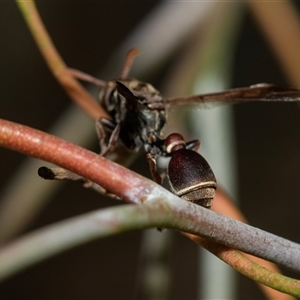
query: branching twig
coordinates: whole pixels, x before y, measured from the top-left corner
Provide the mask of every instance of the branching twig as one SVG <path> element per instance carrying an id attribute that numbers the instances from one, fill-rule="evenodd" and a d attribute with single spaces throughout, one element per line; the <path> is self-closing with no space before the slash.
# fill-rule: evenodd
<path id="1" fill-rule="evenodd" d="M 185 218 L 180 218 L 180 211 L 176 209 L 167 213 L 167 209 L 172 208 L 163 201 L 150 201 L 142 205 L 131 205 L 124 207 L 111 208 L 90 213 L 64 221 L 55 224 L 31 233 L 25 236 L 3 248 L 0 252 L 0 280 L 3 279 L 28 266 L 38 262 L 48 257 L 71 248 L 93 240 L 97 238 L 105 237 L 134 229 L 142 229 L 154 226 L 159 226 L 172 228 L 185 227 L 187 223 Z M 218 245 L 195 236 L 189 235 L 189 237 L 202 245 L 228 263 L 228 262 L 239 271 L 251 278 L 278 289 L 278 285 L 281 291 L 290 293 L 291 295 L 300 296 L 300 281 L 285 277 L 279 274 L 275 274 L 249 261 L 236 251 L 231 255 L 233 251 L 224 246 Z M 261 276 L 262 272 L 267 277 Z"/>
<path id="2" fill-rule="evenodd" d="M 230 198 L 222 189 L 218 188 L 212 209 L 215 211 L 234 219 L 238 220 L 244 223 L 248 223 L 245 217 L 238 208 L 233 202 Z M 244 254 L 249 260 L 255 263 L 260 266 L 265 268 L 273 272 L 273 274 L 280 273 L 279 268 L 274 264 L 268 261 L 248 254 Z M 287 300 L 291 298 L 289 296 L 278 291 L 263 284 L 259 284 L 259 286 L 267 297 L 269 299 Z M 235 250 L 227 251 L 229 260 L 230 256 L 235 257 L 236 255 Z M 220 258 L 230 265 L 230 261 L 227 261 L 227 257 Z"/>
<path id="3" fill-rule="evenodd" d="M 222 245 L 217 244 L 210 241 L 194 235 L 185 234 L 190 238 L 202 246 L 215 255 L 228 264 L 236 270 L 246 276 L 264 285 L 272 288 L 284 293 L 298 297 L 300 296 L 300 281 L 287 277 L 275 272 L 269 270 L 246 258 L 246 256 L 239 252 Z"/>
<path id="4" fill-rule="evenodd" d="M 50 161 L 82 176 L 98 184 L 128 202 L 137 204 L 146 203 L 159 203 L 163 206 L 166 219 L 172 214 L 172 224 L 158 224 L 163 226 L 176 228 L 183 231 L 202 236 L 214 242 L 223 244 L 229 247 L 264 258 L 296 270 L 300 271 L 300 245 L 250 226 L 215 213 L 204 208 L 182 200 L 178 198 L 153 182 L 102 157 L 96 154 L 55 137 L 29 127 L 0 119 L 0 145 L 28 155 Z M 184 225 L 181 220 L 185 221 Z"/>
<path id="5" fill-rule="evenodd" d="M 220 246 L 212 243 L 208 249 L 203 239 L 197 240 L 198 237 L 193 235 L 186 235 L 194 241 L 200 244 L 211 252 L 212 252 L 225 262 L 236 269 L 236 265 L 241 264 L 248 266 L 251 265 L 251 260 L 255 263 L 253 268 L 257 273 L 257 270 L 263 270 L 264 278 L 276 277 L 280 271 L 276 265 L 268 261 L 246 254 L 245 255 L 248 259 L 236 251 L 228 248 L 224 251 L 218 252 Z M 218 188 L 216 198 L 214 202 L 213 210 L 240 221 L 247 223 L 245 218 L 229 198 L 220 188 Z M 64 179 L 75 180 L 80 180 L 87 183 L 87 180 L 80 176 L 62 168 L 51 168 L 49 169 L 44 167 L 39 169 L 45 173 L 39 175 L 46 179 L 56 179 L 60 180 Z M 273 281 L 268 282 L 264 281 L 260 286 L 261 288 L 270 299 L 280 299 L 284 300 L 291 299 L 285 294 L 280 293 L 274 289 Z M 89 185 L 85 184 L 85 187 L 91 188 L 101 193 L 106 192 L 98 185 L 89 181 Z M 256 273 L 251 274 L 251 269 L 246 272 L 240 271 L 248 277 L 256 278 Z M 286 292 L 290 288 L 282 283 L 278 285 L 282 287 L 281 292 Z M 237 258 L 238 262 L 233 264 L 232 261 Z M 267 277 L 265 270 L 268 269 Z M 285 279 L 280 277 L 280 281 Z M 268 288 L 269 285 L 273 288 Z M 256 281 L 260 282 L 262 281 L 258 280 Z M 261 267 L 265 268 L 260 269 Z"/>
<path id="6" fill-rule="evenodd" d="M 289 299 L 287 295 L 279 293 L 273 287 L 280 287 L 279 291 L 285 293 L 292 295 L 292 292 L 298 283 L 288 279 L 288 280 L 283 276 L 279 276 L 280 271 L 276 266 L 268 261 L 255 257 L 251 256 L 247 254 L 243 255 L 235 250 L 210 242 L 194 235 L 186 234 L 190 238 L 217 256 L 222 260 L 238 271 L 250 278 L 254 278 L 257 282 L 262 283 L 261 287 L 272 300 L 275 296 L 278 299 Z M 103 193 L 103 190 L 99 190 L 100 186 L 87 180 L 80 176 L 62 168 L 50 168 L 43 167 L 39 169 L 39 175 L 46 179 L 55 179 L 62 180 L 66 179 L 73 180 L 80 180 L 85 182 L 85 186 L 95 188 L 94 186 L 98 187 L 97 191 Z M 246 219 L 224 193 L 219 188 L 215 201 L 214 210 L 224 214 L 225 215 L 246 223 Z M 269 286 L 273 289 L 268 289 Z"/>
<path id="7" fill-rule="evenodd" d="M 108 192 L 102 187 L 86 178 L 79 175 L 68 170 L 61 168 L 50 168 L 43 166 L 38 169 L 38 175 L 44 179 L 53 180 L 66 180 L 79 181 L 83 182 L 83 186 L 87 188 L 90 188 L 101 194 L 104 194 L 111 197 L 112 198 L 116 199 L 120 199 L 120 198 Z"/>
<path id="8" fill-rule="evenodd" d="M 80 89 L 78 89 L 77 85 L 77 81 L 73 80 L 72 76 L 68 76 L 67 71 L 65 73 L 66 67 L 54 48 L 51 41 L 45 34 L 42 30 L 40 32 L 41 34 L 38 39 L 39 41 L 46 42 L 50 50 L 47 55 L 47 48 L 45 52 L 41 46 L 41 48 L 46 59 L 48 63 L 55 75 L 58 79 L 62 85 L 64 85 L 70 95 L 74 98 L 78 97 L 77 101 L 81 102 L 80 106 L 86 106 L 84 105 L 90 101 L 83 98 L 87 95 L 82 94 L 83 89 L 79 85 Z M 226 250 L 227 251 L 220 251 L 223 253 L 230 253 L 230 259 L 238 252 L 228 249 L 225 247 L 217 245 L 208 241 L 204 241 L 204 244 L 202 243 L 205 247 L 205 243 L 211 246 L 212 249 L 208 249 L 213 252 L 215 248 Z M 95 107 L 92 106 L 97 103 L 94 102 L 91 107 L 89 103 L 85 108 L 89 114 L 95 113 L 95 115 L 92 115 L 94 118 L 99 116 L 99 114 L 95 112 Z M 71 172 L 69 172 L 75 175 L 75 177 L 71 177 L 75 180 L 81 180 L 85 181 L 85 178 Z M 34 8 L 32 1 L 28 1 L 29 5 L 27 8 L 30 9 Z M 36 18 L 33 10 L 27 15 L 30 15 L 30 18 Z M 39 19 L 35 19 L 34 23 L 32 28 L 41 21 Z M 41 28 L 35 27 L 39 31 L 43 26 L 39 24 Z M 238 261 L 240 262 L 244 260 L 242 256 Z M 225 260 L 223 256 L 215 253 L 220 257 Z M 19 2 L 20 7 L 22 7 L 20 0 Z M 52 50 L 52 55 L 48 55 Z M 99 106 L 97 105 L 96 111 L 98 110 Z M 61 67 L 64 70 L 59 71 Z M 207 249 L 211 247 L 206 245 Z M 76 90 L 72 91 L 74 87 Z M 282 290 L 286 292 L 288 290 Z M 103 112 L 100 113 L 103 115 Z M 87 181 L 88 183 L 91 181 Z"/>
<path id="9" fill-rule="evenodd" d="M 56 49 L 50 37 L 47 32 L 36 8 L 34 1 L 30 0 L 27 1 L 17 0 L 16 1 L 39 48 L 44 58 L 53 74 L 66 91 L 70 97 L 72 99 L 90 116 L 96 120 L 102 117 L 110 118 L 106 111 L 99 105 L 73 77 L 68 70 L 66 65 Z"/>

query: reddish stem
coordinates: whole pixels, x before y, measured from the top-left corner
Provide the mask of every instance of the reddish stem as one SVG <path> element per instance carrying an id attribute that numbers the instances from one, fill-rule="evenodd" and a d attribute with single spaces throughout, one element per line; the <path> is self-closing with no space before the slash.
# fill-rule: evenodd
<path id="1" fill-rule="evenodd" d="M 140 203 L 140 201 L 131 199 L 126 193 L 137 189 L 139 193 L 145 195 L 149 193 L 146 187 L 147 183 L 155 184 L 138 175 L 92 152 L 75 145 L 56 137 L 43 132 L 23 125 L 0 119 L 0 126 L 1 130 L 0 145 L 5 147 L 25 154 L 34 157 L 42 159 L 63 167 L 88 179 L 102 186 L 107 190 L 117 195 L 126 201 L 133 203 Z"/>

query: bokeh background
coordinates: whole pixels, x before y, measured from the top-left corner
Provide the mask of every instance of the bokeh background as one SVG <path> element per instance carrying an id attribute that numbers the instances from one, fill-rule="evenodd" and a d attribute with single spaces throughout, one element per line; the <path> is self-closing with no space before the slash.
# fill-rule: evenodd
<path id="1" fill-rule="evenodd" d="M 233 106 L 238 182 L 238 197 L 241 209 L 252 225 L 300 243 L 299 227 L 300 131 L 299 105 L 295 104 L 277 103 L 257 103 Z M 132 299 L 135 294 L 138 259 L 143 232 L 131 232 L 91 243 L 61 254 L 20 273 L 0 284 L 0 299 Z M 40 2 L 36 4 L 56 46 L 68 65 L 90 74 L 109 74 L 104 80 L 118 76 L 121 66 L 109 66 L 110 57 L 116 53 L 122 42 L 162 1 L 102 1 L 96 2 L 60 1 Z M 48 131 L 71 105 L 70 100 L 51 74 L 37 48 L 15 3 L 6 1 L 0 3 L 0 35 L 1 39 L 0 56 L 0 117 Z M 294 85 L 287 75 L 248 6 L 240 8 L 241 19 L 232 51 L 230 87 L 238 87 L 261 82 Z M 116 201 L 103 197 L 72 182 L 67 182 L 59 187 L 31 221 L 19 234 L 86 212 L 101 208 L 121 204 Z M 197 245 L 175 232 L 168 258 L 172 270 L 170 299 L 196 299 L 198 278 Z M 18 172 L 26 157 L 5 149 L 0 149 L 0 191 L 4 195 L 9 182 Z M 172 66 L 186 48 L 178 46 L 156 70 L 144 75 L 140 79 L 151 82 L 161 91 Z M 237 299 L 265 299 L 256 284 L 239 274 L 236 295 Z M 130 167 L 143 175 L 149 176 L 146 160 L 142 157 Z M 87 147 L 97 152 L 99 146 L 94 132 Z M 300 18 L 300 4 L 294 0 L 293 7 Z M 300 275 L 283 269 L 286 275 L 296 277 Z M 81 130 L 82 123 L 74 125 L 74 131 Z M 284 18 L 275 20 L 283 24 L 290 21 Z M 37 173 L 28 173 L 27 177 L 37 177 Z M 34 185 L 28 187 L 29 191 L 37 189 Z M 154 38 L 153 45 L 161 47 Z"/>

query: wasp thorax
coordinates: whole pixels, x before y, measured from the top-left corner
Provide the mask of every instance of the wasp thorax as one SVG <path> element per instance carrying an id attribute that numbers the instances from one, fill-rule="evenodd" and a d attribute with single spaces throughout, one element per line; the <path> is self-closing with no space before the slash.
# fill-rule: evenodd
<path id="1" fill-rule="evenodd" d="M 216 185 L 216 180 L 213 172 L 208 163 L 198 152 L 191 150 L 185 148 L 185 143 L 183 137 L 179 134 L 171 134 L 166 140 L 166 151 L 172 155 L 167 170 L 167 174 L 172 192 L 178 196 L 185 200 L 190 201 L 205 207 L 209 208 L 212 204 L 213 199 L 215 195 Z"/>

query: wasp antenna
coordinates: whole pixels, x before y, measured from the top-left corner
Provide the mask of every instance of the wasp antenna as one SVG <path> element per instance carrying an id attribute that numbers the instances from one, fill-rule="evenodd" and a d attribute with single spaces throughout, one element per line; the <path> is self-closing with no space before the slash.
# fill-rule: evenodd
<path id="1" fill-rule="evenodd" d="M 76 69 L 68 68 L 63 71 L 65 72 L 77 79 L 80 80 L 90 83 L 91 83 L 102 88 L 106 86 L 106 82 L 90 75 L 81 71 L 80 71 Z"/>
<path id="2" fill-rule="evenodd" d="M 127 78 L 133 62 L 135 57 L 140 53 L 138 52 L 140 52 L 138 48 L 133 48 L 129 50 L 126 57 L 123 69 L 121 73 L 121 74 L 120 78 L 123 79 Z"/>

